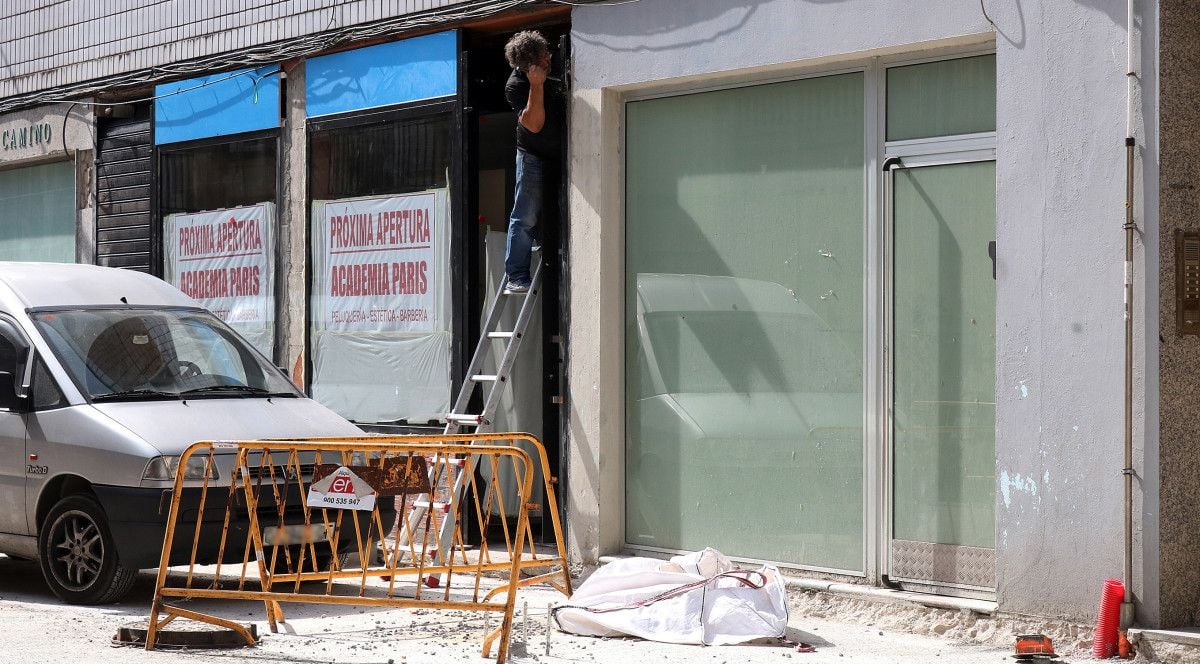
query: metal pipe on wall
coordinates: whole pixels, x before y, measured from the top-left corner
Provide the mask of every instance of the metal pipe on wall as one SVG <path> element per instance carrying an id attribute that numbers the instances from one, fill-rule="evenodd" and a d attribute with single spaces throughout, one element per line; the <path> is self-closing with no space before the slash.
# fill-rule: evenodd
<path id="1" fill-rule="evenodd" d="M 1124 298 L 1125 346 L 1124 405 L 1124 465 L 1122 470 L 1124 487 L 1124 567 L 1123 571 L 1124 595 L 1120 613 L 1120 628 L 1125 631 L 1133 624 L 1134 616 L 1133 591 L 1133 344 L 1133 271 L 1134 249 L 1134 169 L 1135 165 L 1134 110 L 1134 0 L 1127 0 L 1127 96 L 1125 149 L 1126 153 L 1126 168 Z"/>

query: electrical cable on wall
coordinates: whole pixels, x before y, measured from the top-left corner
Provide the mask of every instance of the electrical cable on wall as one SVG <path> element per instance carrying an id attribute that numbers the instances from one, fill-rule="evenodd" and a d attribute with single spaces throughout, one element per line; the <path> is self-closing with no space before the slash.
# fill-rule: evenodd
<path id="1" fill-rule="evenodd" d="M 62 126 L 60 133 L 64 153 L 69 155 L 73 160 L 75 155 L 70 152 L 68 147 L 66 134 L 70 115 L 76 106 L 81 104 L 81 102 L 73 102 L 64 115 Z"/>
<path id="2" fill-rule="evenodd" d="M 239 71 L 220 78 L 204 82 L 190 87 L 178 89 L 168 93 L 119 102 L 102 102 L 71 100 L 54 100 L 39 102 L 43 104 L 49 104 L 56 103 L 96 107 L 114 107 L 151 101 L 188 92 L 242 76 L 252 75 L 254 71 Z M 257 95 L 257 83 L 266 77 L 279 74 L 282 70 L 273 72 L 257 77 L 254 82 L 255 90 Z"/>
<path id="3" fill-rule="evenodd" d="M 417 15 L 407 15 L 366 24 L 342 27 L 329 32 L 313 34 L 184 62 L 173 63 L 113 76 L 10 97 L 0 101 L 0 113 L 22 108 L 55 103 L 75 103 L 92 106 L 113 106 L 161 99 L 161 95 L 117 103 L 76 101 L 76 97 L 111 91 L 115 88 L 133 87 L 166 81 L 184 76 L 238 68 L 255 67 L 308 56 L 349 43 L 387 37 L 411 30 L 438 26 L 451 22 L 483 18 L 525 5 L 536 4 L 540 0 L 490 0 L 465 7 L 437 10 Z M 211 85 L 249 72 L 235 72 L 228 77 L 206 82 L 195 87 Z"/>
<path id="4" fill-rule="evenodd" d="M 998 26 L 996 24 L 993 20 L 988 13 L 985 2 L 985 0 L 980 0 L 980 7 L 984 17 L 988 22 L 994 29 L 999 30 Z"/>

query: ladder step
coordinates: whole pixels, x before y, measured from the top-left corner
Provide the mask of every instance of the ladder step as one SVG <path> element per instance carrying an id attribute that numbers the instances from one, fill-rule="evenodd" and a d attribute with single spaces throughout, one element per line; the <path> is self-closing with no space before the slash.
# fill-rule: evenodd
<path id="1" fill-rule="evenodd" d="M 482 415 L 478 414 L 464 414 L 450 413 L 445 416 L 446 421 L 479 425 L 478 424 L 482 422 Z"/>
<path id="2" fill-rule="evenodd" d="M 450 503 L 439 501 L 435 501 L 431 503 L 428 501 L 423 500 L 413 501 L 414 508 L 415 507 L 427 509 L 439 510 L 448 513 L 451 507 Z"/>
<path id="3" fill-rule="evenodd" d="M 477 382 L 494 382 L 498 380 L 498 375 L 480 374 L 476 374 L 471 376 L 471 380 Z"/>
<path id="4" fill-rule="evenodd" d="M 514 332 L 487 332 L 487 338 L 492 339 L 506 339 L 514 337 Z"/>

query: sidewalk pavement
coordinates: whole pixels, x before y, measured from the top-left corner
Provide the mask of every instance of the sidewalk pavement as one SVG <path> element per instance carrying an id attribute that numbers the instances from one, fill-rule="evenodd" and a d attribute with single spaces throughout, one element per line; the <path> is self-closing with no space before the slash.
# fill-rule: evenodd
<path id="1" fill-rule="evenodd" d="M 36 563 L 0 557 L 0 625 L 0 650 L 8 661 L 113 663 L 222 662 L 297 663 L 340 662 L 364 664 L 443 664 L 449 662 L 488 662 L 480 656 L 485 620 L 479 613 L 425 609 L 383 609 L 325 605 L 284 605 L 288 621 L 276 635 L 269 632 L 261 603 L 192 601 L 187 608 L 215 613 L 256 625 L 263 639 L 258 647 L 229 650 L 194 651 L 162 650 L 151 652 L 110 643 L 118 628 L 147 618 L 155 578 L 144 571 L 128 601 L 111 606 L 81 607 L 62 604 L 52 595 L 42 579 Z M 564 598 L 550 588 L 532 587 L 519 596 L 510 652 L 510 662 L 639 664 L 646 661 L 668 664 L 769 663 L 808 664 L 953 662 L 959 664 L 1012 662 L 1009 647 L 956 643 L 946 638 L 906 633 L 824 615 L 807 615 L 798 601 L 791 612 L 787 639 L 815 646 L 815 653 L 796 652 L 795 644 L 772 639 L 736 646 L 708 647 L 654 643 L 635 639 L 578 637 L 547 629 L 547 608 Z"/>

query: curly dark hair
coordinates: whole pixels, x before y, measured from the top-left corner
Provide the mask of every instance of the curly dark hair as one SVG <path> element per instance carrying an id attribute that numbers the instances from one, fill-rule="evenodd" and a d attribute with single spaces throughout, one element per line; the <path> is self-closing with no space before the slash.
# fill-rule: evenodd
<path id="1" fill-rule="evenodd" d="M 542 56 L 549 53 L 549 46 L 545 37 L 536 31 L 521 31 L 512 36 L 505 46 L 505 56 L 511 67 L 526 72 L 530 66 L 538 63 Z"/>

